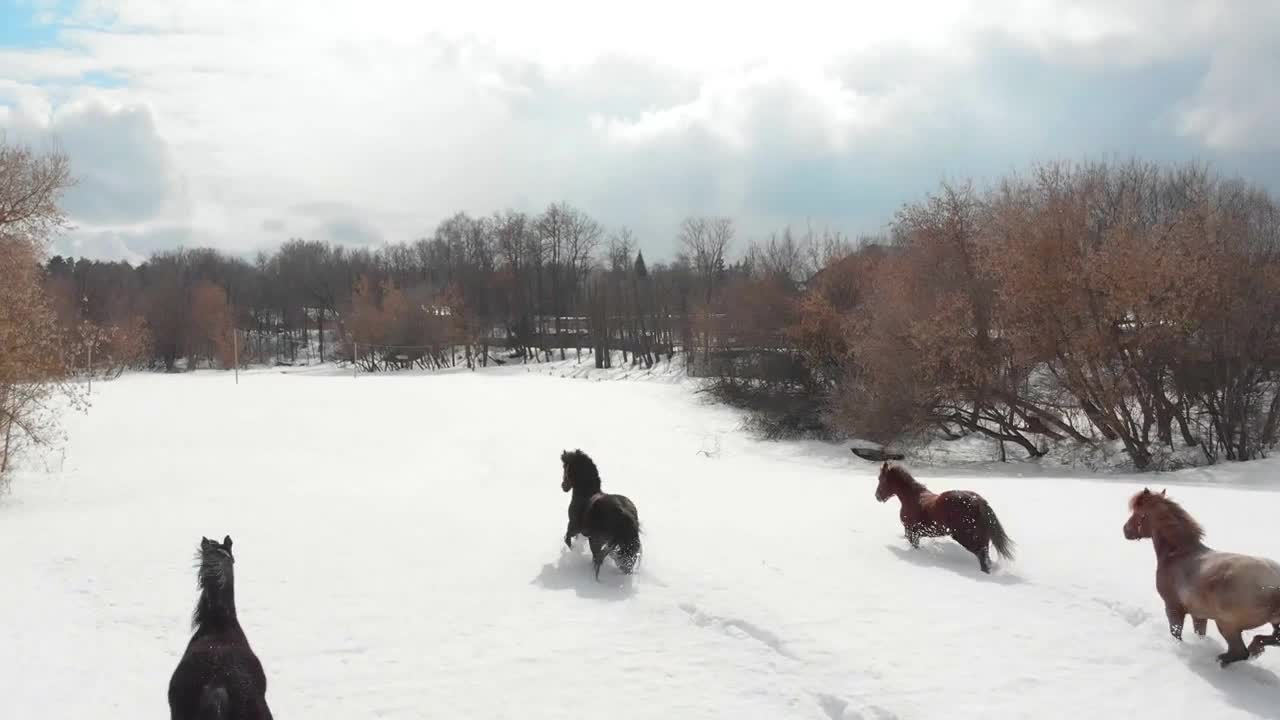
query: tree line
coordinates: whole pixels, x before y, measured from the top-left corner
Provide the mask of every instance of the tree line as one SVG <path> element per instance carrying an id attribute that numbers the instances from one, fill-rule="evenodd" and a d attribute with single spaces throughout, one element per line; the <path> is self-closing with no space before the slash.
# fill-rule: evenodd
<path id="1" fill-rule="evenodd" d="M 799 331 L 792 336 L 810 368 L 820 369 L 835 425 L 865 437 L 888 439 L 926 432 L 956 437 L 977 432 L 1037 458 L 1057 443 L 1118 444 L 1139 469 L 1156 466 L 1180 449 L 1197 448 L 1208 461 L 1256 459 L 1276 444 L 1280 415 L 1280 210 L 1270 194 L 1239 180 L 1218 178 L 1202 166 L 1163 167 L 1137 161 L 1123 164 L 1046 164 L 1025 175 L 1010 175 L 984 193 L 970 185 L 948 186 L 898 213 L 889 247 L 845 259 L 827 270 L 800 303 Z"/>
<path id="2" fill-rule="evenodd" d="M 561 202 L 536 215 L 510 211 L 479 218 L 461 212 L 441 222 L 428 238 L 370 249 L 295 239 L 249 260 L 206 248 L 159 252 L 140 265 L 53 257 L 43 265 L 44 291 L 59 323 L 73 367 L 113 373 L 132 366 L 169 370 L 262 362 L 294 362 L 301 352 L 315 352 L 314 359 L 358 362 L 372 371 L 403 366 L 487 365 L 491 362 L 526 362 L 592 356 L 599 367 L 608 367 L 619 354 L 621 361 L 648 366 L 687 347 L 718 348 L 706 325 L 728 279 L 749 273 L 750 258 L 729 264 L 726 253 L 735 231 L 727 218 L 690 218 L 683 223 L 675 261 L 648 265 L 629 229 L 609 233 L 585 212 Z"/>
<path id="3" fill-rule="evenodd" d="M 5 284 L 0 314 L 0 405 L 6 436 L 17 426 L 19 387 L 54 387 L 79 374 L 114 375 L 132 367 L 168 370 L 313 360 L 358 363 L 366 372 L 579 358 L 603 368 L 619 362 L 646 367 L 678 358 L 717 398 L 750 410 L 753 424 L 767 436 L 861 437 L 888 443 L 979 435 L 1030 458 L 1064 445 L 1120 447 L 1138 468 L 1161 467 L 1190 450 L 1209 461 L 1257 458 L 1276 444 L 1280 421 L 1280 213 L 1271 195 L 1240 180 L 1219 178 L 1203 166 L 1052 163 L 1004 178 L 987 189 L 949 184 L 898 211 L 885 236 L 852 240 L 838 233 L 786 230 L 744 243 L 730 217 L 690 217 L 680 224 L 671 261 L 649 264 L 627 228 L 608 229 L 578 207 L 558 202 L 537 213 L 455 214 L 419 240 L 361 249 L 297 238 L 249 260 L 206 248 L 161 251 L 139 265 L 44 256 L 44 239 L 61 225 L 56 195 L 70 180 L 65 158 L 7 146 L 9 182 L 0 184 L 1 269 L 23 282 Z M 6 196 L 43 198 L 37 210 L 6 211 Z"/>

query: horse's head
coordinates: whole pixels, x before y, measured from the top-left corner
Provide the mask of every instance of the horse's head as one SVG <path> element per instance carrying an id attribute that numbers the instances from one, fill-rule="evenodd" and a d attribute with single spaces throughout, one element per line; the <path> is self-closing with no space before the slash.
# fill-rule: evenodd
<path id="1" fill-rule="evenodd" d="M 202 589 L 219 589 L 227 585 L 233 578 L 234 557 L 232 553 L 232 540 L 228 534 L 221 543 L 202 537 L 200 548 L 197 558 L 199 563 L 199 584 Z"/>
<path id="2" fill-rule="evenodd" d="M 880 470 L 878 480 L 878 485 L 875 494 L 876 499 L 880 502 L 885 502 L 895 494 L 896 486 L 896 477 L 893 469 L 888 462 L 884 462 Z"/>
<path id="3" fill-rule="evenodd" d="M 561 455 L 562 469 L 562 480 L 561 487 L 563 492 L 569 492 L 573 486 L 573 482 L 570 470 L 571 454 L 567 451 L 563 451 Z"/>
<path id="4" fill-rule="evenodd" d="M 1167 497 L 1166 491 L 1155 493 L 1144 487 L 1144 490 L 1134 495 L 1130 501 L 1131 516 L 1124 526 L 1125 538 L 1132 540 L 1151 538 L 1155 541 L 1157 553 L 1171 552 L 1201 544 L 1204 537 L 1203 527 L 1178 503 Z"/>
<path id="5" fill-rule="evenodd" d="M 1165 499 L 1166 491 L 1162 490 L 1159 494 L 1153 493 L 1149 488 L 1145 488 L 1140 492 L 1134 495 L 1130 501 L 1131 516 L 1124 525 L 1123 530 L 1125 538 L 1131 540 L 1138 540 L 1152 537 L 1152 514 L 1156 501 Z"/>
<path id="6" fill-rule="evenodd" d="M 586 491 L 598 491 L 600 486 L 600 480 L 596 466 L 589 456 L 580 450 L 562 452 L 561 458 L 563 471 L 561 487 L 563 492 L 568 492 L 579 486 Z"/>

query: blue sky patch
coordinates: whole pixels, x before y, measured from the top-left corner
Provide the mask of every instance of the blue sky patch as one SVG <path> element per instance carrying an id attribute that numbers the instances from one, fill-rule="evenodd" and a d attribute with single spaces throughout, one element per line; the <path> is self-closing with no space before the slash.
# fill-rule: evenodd
<path id="1" fill-rule="evenodd" d="M 0 0 L 0 48 L 37 48 L 57 45 L 60 24 L 54 19 L 63 14 L 70 2 L 66 0 L 60 0 L 53 2 L 42 2 L 38 0 Z"/>
<path id="2" fill-rule="evenodd" d="M 90 71 L 84 73 L 80 76 L 80 80 L 83 84 L 97 88 L 112 89 L 125 87 L 127 83 L 123 77 L 115 73 L 104 71 Z"/>

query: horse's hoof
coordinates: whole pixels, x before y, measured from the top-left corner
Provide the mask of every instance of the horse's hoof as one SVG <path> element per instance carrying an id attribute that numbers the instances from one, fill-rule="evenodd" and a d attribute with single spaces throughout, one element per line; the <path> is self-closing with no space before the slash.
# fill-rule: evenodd
<path id="1" fill-rule="evenodd" d="M 1217 656 L 1221 667 L 1225 668 L 1234 663 L 1248 658 L 1250 654 L 1246 653 L 1244 657 L 1237 657 L 1233 656 L 1229 653 L 1224 653 Z"/>

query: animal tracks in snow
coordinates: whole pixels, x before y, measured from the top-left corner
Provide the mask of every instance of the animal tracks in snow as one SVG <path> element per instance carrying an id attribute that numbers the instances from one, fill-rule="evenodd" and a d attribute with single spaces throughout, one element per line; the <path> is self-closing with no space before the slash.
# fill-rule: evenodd
<path id="1" fill-rule="evenodd" d="M 784 642 L 775 634 L 748 621 L 737 618 L 719 616 L 703 612 L 696 606 L 690 603 L 680 603 L 679 608 L 691 617 L 694 623 L 701 627 L 715 627 L 732 636 L 736 635 L 748 637 L 766 646 L 778 654 L 792 660 L 798 660 L 786 647 Z"/>
<path id="2" fill-rule="evenodd" d="M 717 615 L 703 611 L 693 603 L 683 602 L 678 604 L 679 609 L 689 616 L 693 623 L 699 627 L 717 629 L 731 637 L 757 642 L 779 656 L 797 664 L 803 664 L 802 659 L 790 650 L 783 639 L 776 634 L 752 622 L 740 618 Z M 829 720 L 896 720 L 897 715 L 878 707 L 870 706 L 854 710 L 850 702 L 837 694 L 826 692 L 805 690 Z M 801 677 L 800 682 L 805 686 L 812 685 Z"/>
<path id="3" fill-rule="evenodd" d="M 1133 627 L 1138 627 L 1152 617 L 1148 611 L 1130 604 L 1105 598 L 1094 596 L 1093 601 L 1115 614 Z"/>
<path id="4" fill-rule="evenodd" d="M 855 711 L 849 707 L 849 702 L 837 696 L 822 693 L 818 693 L 813 697 L 829 720 L 898 720 L 898 715 L 878 707 L 871 706 L 860 711 Z"/>

